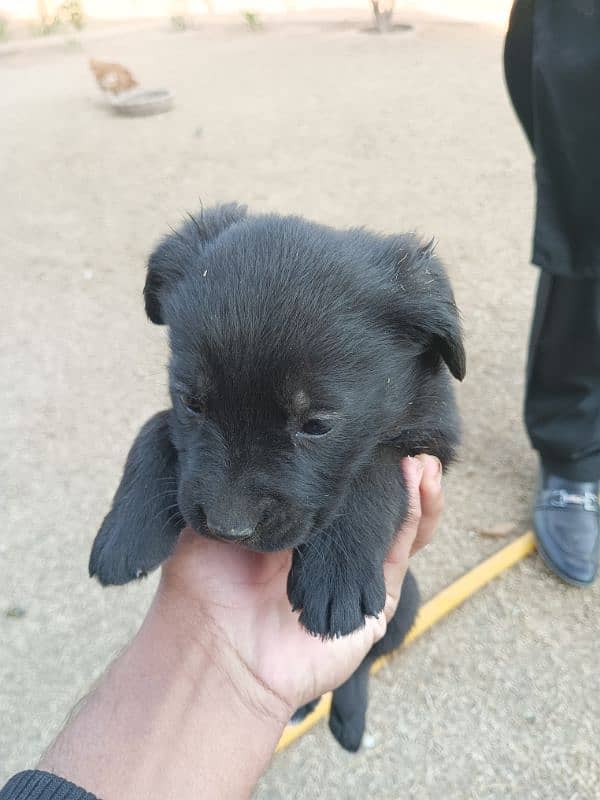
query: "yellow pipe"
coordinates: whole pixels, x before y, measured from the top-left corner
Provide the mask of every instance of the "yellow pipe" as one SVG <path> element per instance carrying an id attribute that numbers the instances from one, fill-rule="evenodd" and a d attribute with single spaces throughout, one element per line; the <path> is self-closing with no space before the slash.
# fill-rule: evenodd
<path id="1" fill-rule="evenodd" d="M 402 647 L 407 646 L 472 595 L 496 577 L 530 554 L 535 548 L 535 537 L 529 532 L 524 534 L 475 567 L 421 606 L 415 623 L 403 642 Z M 318 705 L 310 715 L 296 725 L 289 725 L 285 730 L 277 746 L 277 751 L 282 750 L 309 730 L 319 721 L 328 715 L 331 703 L 331 693 L 327 693 L 321 699 Z M 395 653 L 391 653 L 378 659 L 371 668 L 371 674 L 376 673 Z"/>

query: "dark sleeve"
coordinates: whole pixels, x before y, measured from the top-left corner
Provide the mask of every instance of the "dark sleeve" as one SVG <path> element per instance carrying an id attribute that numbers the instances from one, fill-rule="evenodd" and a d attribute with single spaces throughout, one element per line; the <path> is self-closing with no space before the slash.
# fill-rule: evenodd
<path id="1" fill-rule="evenodd" d="M 36 770 L 29 770 L 14 775 L 0 791 L 0 800 L 98 800 L 95 796 L 68 781 L 49 773 Z"/>

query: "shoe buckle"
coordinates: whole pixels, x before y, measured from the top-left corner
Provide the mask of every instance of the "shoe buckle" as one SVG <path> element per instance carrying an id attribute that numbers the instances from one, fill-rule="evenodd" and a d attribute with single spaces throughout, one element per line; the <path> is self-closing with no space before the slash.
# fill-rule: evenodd
<path id="1" fill-rule="evenodd" d="M 558 490 L 553 490 L 550 494 L 550 505 L 553 507 L 564 508 L 570 505 L 582 506 L 585 511 L 598 511 L 599 506 L 597 497 L 592 492 L 586 492 L 582 495 L 570 493 L 563 489 Z"/>
<path id="2" fill-rule="evenodd" d="M 554 490 L 550 492 L 549 502 L 552 507 L 562 508 L 566 507 L 567 503 L 567 496 L 568 494 L 566 490 L 561 489 L 559 490 Z"/>

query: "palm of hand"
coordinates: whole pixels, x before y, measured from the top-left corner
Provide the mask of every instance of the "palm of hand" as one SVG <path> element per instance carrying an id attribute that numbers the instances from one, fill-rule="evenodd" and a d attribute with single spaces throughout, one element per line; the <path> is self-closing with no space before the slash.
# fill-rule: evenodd
<path id="1" fill-rule="evenodd" d="M 298 613 L 292 612 L 286 591 L 287 576 L 291 565 L 291 551 L 268 553 L 251 552 L 230 544 L 200 537 L 189 528 L 182 532 L 175 553 L 163 568 L 162 591 L 176 591 L 194 610 L 197 621 L 219 639 L 219 653 L 227 653 L 229 658 L 271 692 L 284 701 L 290 710 L 317 697 L 329 688 L 342 682 L 353 668 L 358 666 L 368 649 L 385 630 L 383 615 L 377 619 L 368 619 L 364 628 L 349 636 L 333 641 L 323 641 L 308 634 L 298 622 Z"/>

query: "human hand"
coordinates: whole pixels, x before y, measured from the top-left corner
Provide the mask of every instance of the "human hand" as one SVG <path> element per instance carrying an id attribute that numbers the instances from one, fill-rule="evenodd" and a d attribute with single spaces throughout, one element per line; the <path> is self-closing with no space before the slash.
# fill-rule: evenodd
<path id="1" fill-rule="evenodd" d="M 172 617 L 184 640 L 199 647 L 215 661 L 239 694 L 252 703 L 262 704 L 261 695 L 268 695 L 268 706 L 280 705 L 282 717 L 288 718 L 296 708 L 340 684 L 351 675 L 374 643 L 382 637 L 397 606 L 409 557 L 430 540 L 442 510 L 441 465 L 433 456 L 405 458 L 402 463 L 410 499 L 409 517 L 398 533 L 384 566 L 387 596 L 384 612 L 376 618 L 367 618 L 364 628 L 348 636 L 326 641 L 310 636 L 298 622 L 298 614 L 291 610 L 286 591 L 286 583 L 291 561 L 291 552 L 259 553 L 246 550 L 232 544 L 200 537 L 190 529 L 183 530 L 173 556 L 164 565 L 156 605 L 158 611 Z"/>
<path id="2" fill-rule="evenodd" d="M 189 529 L 183 531 L 173 556 L 164 564 L 159 590 L 139 632 L 109 668 L 41 760 L 40 769 L 60 775 L 108 800 L 209 797 L 213 799 L 248 798 L 272 755 L 285 724 L 295 709 L 347 680 L 376 641 L 383 636 L 397 605 L 409 557 L 430 540 L 442 509 L 441 468 L 436 458 L 420 456 L 402 461 L 410 499 L 410 513 L 390 551 L 384 567 L 387 598 L 383 614 L 366 620 L 365 627 L 346 637 L 324 641 L 308 634 L 289 605 L 286 588 L 291 552 L 257 553 L 199 536 Z"/>

